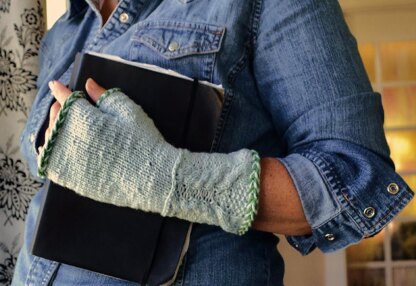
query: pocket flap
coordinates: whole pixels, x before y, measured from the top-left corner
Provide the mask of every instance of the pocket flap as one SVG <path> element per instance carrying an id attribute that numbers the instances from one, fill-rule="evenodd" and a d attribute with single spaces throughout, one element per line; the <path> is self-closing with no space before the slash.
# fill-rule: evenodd
<path id="1" fill-rule="evenodd" d="M 132 39 L 135 42 L 141 43 L 158 52 L 164 57 L 168 59 L 173 59 L 195 54 L 204 54 L 217 52 L 220 50 L 221 44 L 225 31 L 225 27 L 223 27 L 201 23 L 176 22 L 170 21 L 159 21 L 155 22 L 143 22 L 139 23 L 136 31 Z"/>

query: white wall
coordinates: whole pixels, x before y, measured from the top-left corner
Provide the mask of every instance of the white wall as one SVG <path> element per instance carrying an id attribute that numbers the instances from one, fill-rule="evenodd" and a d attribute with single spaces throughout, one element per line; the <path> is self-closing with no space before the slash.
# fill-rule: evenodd
<path id="1" fill-rule="evenodd" d="M 320 286 L 325 285 L 325 276 L 324 278 L 325 268 L 324 258 L 323 254 L 318 251 L 313 251 L 310 255 L 306 256 L 302 256 L 295 250 L 289 245 L 284 237 L 280 237 L 280 241 L 278 248 L 283 257 L 285 261 L 285 278 L 284 280 L 285 286 L 301 286 L 305 285 L 310 286 Z"/>
<path id="2" fill-rule="evenodd" d="M 66 1 L 64 0 L 46 0 L 46 5 L 47 25 L 47 29 L 51 29 L 50 28 L 61 15 L 65 12 L 66 8 Z"/>
<path id="3" fill-rule="evenodd" d="M 302 256 L 288 244 L 284 237 L 280 237 L 281 241 L 278 246 L 278 248 L 285 261 L 285 275 L 284 280 L 285 286 L 347 286 L 345 250 L 330 254 L 325 255 L 317 249 L 307 256 Z"/>

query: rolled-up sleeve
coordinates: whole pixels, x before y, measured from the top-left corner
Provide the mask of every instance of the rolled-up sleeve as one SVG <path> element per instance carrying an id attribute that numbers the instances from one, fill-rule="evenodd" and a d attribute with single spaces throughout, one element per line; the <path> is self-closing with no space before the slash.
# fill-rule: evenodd
<path id="1" fill-rule="evenodd" d="M 288 241 L 304 255 L 317 247 L 324 252 L 331 252 L 376 234 L 406 206 L 413 196 L 412 191 L 395 171 L 383 130 L 383 113 L 380 94 L 373 92 L 359 55 L 356 43 L 345 22 L 338 2 L 334 0 L 308 0 L 286 1 L 263 0 L 257 30 L 253 60 L 253 69 L 261 99 L 271 115 L 276 131 L 285 145 L 287 152 L 280 160 L 286 167 L 296 187 L 307 219 L 312 228 L 312 234 L 308 236 L 288 236 Z"/>

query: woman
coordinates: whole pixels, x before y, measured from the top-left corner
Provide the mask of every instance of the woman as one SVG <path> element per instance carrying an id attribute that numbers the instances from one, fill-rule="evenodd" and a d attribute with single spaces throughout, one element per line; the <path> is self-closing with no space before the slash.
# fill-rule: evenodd
<path id="1" fill-rule="evenodd" d="M 94 1 L 72 0 L 69 11 L 59 20 L 43 40 L 38 95 L 22 138 L 22 149 L 33 172 L 45 174 L 48 178 L 93 199 L 181 218 L 198 223 L 192 231 L 190 247 L 174 285 L 283 285 L 283 262 L 276 249 L 277 238 L 271 233 L 285 234 L 292 245 L 304 255 L 317 247 L 324 252 L 334 251 L 378 233 L 411 199 L 412 193 L 402 179 L 394 172 L 383 130 L 383 114 L 380 96 L 373 92 L 358 54 L 356 44 L 343 19 L 341 9 L 335 0 L 280 1 L 270 0 L 222 0 Z M 113 54 L 129 60 L 148 63 L 175 70 L 185 75 L 224 85 L 226 96 L 215 146 L 219 154 L 198 154 L 174 148 L 166 143 L 145 113 L 120 92 L 106 92 L 92 80 L 87 81 L 87 92 L 99 104 L 95 107 L 66 89 L 75 53 L 81 50 Z M 28 249 L 33 233 L 33 225 L 45 190 L 41 190 L 32 201 L 26 227 L 25 244 L 18 258 L 14 284 L 99 285 L 128 285 L 132 283 L 30 255 Z M 59 133 L 51 135 L 57 114 L 66 100 L 70 102 Z M 120 188 L 120 175 L 130 174 L 138 180 Z M 52 136 L 56 142 L 38 150 L 35 142 L 44 136 L 49 143 Z M 100 193 L 90 193 L 89 183 L 100 184 Z M 93 143 L 107 137 L 118 138 L 99 146 Z M 49 116 L 49 127 L 45 135 L 40 129 Z M 134 167 L 119 159 L 130 157 Z M 77 158 L 85 158 L 85 164 L 77 162 Z M 97 157 L 100 163 L 90 164 Z M 51 105 L 54 96 L 58 101 Z M 127 190 L 120 195 L 119 189 Z"/>

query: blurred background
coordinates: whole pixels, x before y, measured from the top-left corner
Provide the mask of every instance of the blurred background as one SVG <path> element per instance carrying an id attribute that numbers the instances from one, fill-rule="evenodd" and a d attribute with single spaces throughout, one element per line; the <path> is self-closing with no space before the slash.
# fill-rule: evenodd
<path id="1" fill-rule="evenodd" d="M 385 128 L 393 159 L 399 172 L 413 189 L 416 190 L 416 0 L 339 0 L 347 21 L 358 42 L 361 55 L 374 89 L 382 94 L 385 113 Z M 286 269 L 285 282 L 286 286 L 405 286 L 416 286 L 416 199 L 393 222 L 378 235 L 346 250 L 329 255 L 324 255 L 317 251 L 306 257 L 302 257 L 287 244 L 284 237 L 278 247 L 286 261 Z M 0 243 L 0 285 L 8 285 L 18 246 L 22 238 L 24 215 L 17 217 L 15 212 L 7 214 L 5 209 L 5 222 L 0 221 L 0 237 L 5 240 Z M 19 175 L 17 164 L 19 160 L 11 161 L 17 151 L 12 148 L 12 139 L 8 140 L 0 151 L 0 162 L 7 162 L 0 166 L 0 198 L 9 191 L 2 182 L 7 181 L 14 174 Z M 36 0 L 32 10 L 41 4 L 47 28 L 51 27 L 58 17 L 63 14 L 66 8 L 66 2 L 53 0 Z M 10 10 L 10 0 L 0 0 L 0 21 L 4 20 L 1 13 Z M 25 7 L 17 15 L 27 24 L 31 24 L 28 12 L 30 8 Z M 23 112 L 19 127 L 22 128 L 26 117 Z M 11 5 L 31 1 L 16 1 Z M 0 126 L 0 132 L 4 136 L 4 127 Z M 0 201 L 0 208 L 5 207 Z M 14 169 L 10 167 L 14 161 Z M 27 174 L 26 181 L 31 178 Z M 26 103 L 29 105 L 33 98 Z M 3 126 L 5 121 L 1 118 Z M 8 232 L 4 233 L 7 226 Z"/>

